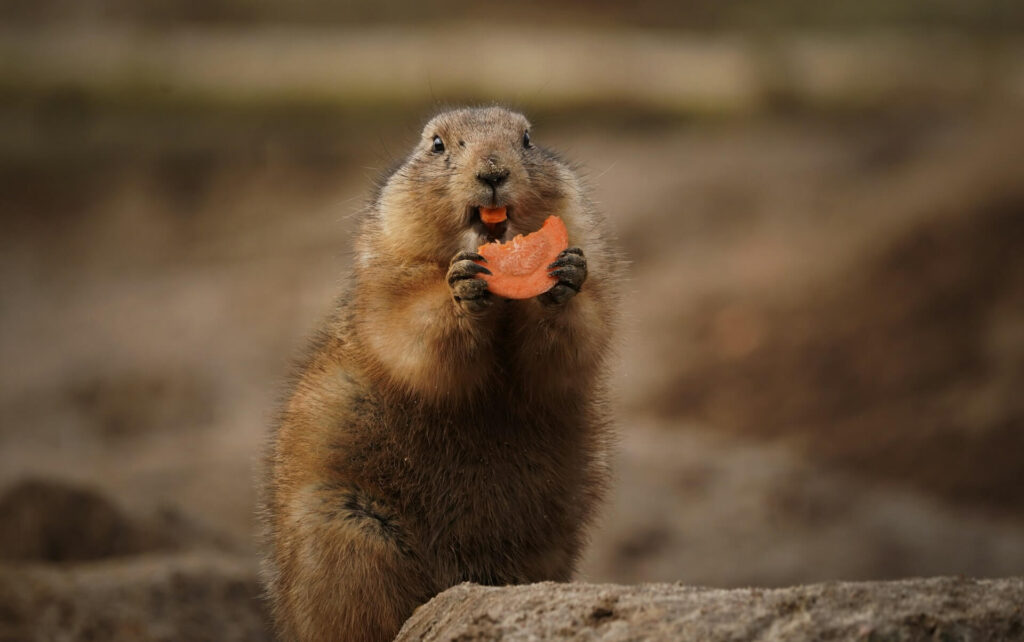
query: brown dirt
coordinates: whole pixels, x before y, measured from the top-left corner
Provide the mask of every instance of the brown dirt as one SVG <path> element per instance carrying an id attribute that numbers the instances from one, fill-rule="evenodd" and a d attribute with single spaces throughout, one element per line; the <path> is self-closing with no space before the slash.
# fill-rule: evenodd
<path id="1" fill-rule="evenodd" d="M 866 476 L 898 479 L 955 500 L 1017 512 L 1024 507 L 1024 471 L 1018 454 L 1024 452 L 1024 401 L 1018 393 L 1024 384 L 1024 209 L 1023 172 L 1015 187 L 937 207 L 924 220 L 886 240 L 864 258 L 845 267 L 838 278 L 810 289 L 795 301 L 724 298 L 706 303 L 697 315 L 679 320 L 679 342 L 694 350 L 654 397 L 660 412 L 743 434 L 765 438 L 788 437 L 816 461 L 839 464 Z"/>
<path id="2" fill-rule="evenodd" d="M 270 640 L 269 625 L 260 600 L 260 588 L 250 564 L 229 556 L 192 553 L 174 556 L 142 556 L 69 567 L 34 565 L 0 566 L 0 640 L 72 640 L 169 642 L 180 640 L 209 641 L 247 641 Z"/>

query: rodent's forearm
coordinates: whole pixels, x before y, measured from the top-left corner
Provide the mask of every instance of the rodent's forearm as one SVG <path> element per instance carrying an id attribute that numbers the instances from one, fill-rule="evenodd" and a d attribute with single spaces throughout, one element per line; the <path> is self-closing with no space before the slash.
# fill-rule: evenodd
<path id="1" fill-rule="evenodd" d="M 518 369 L 539 382 L 545 382 L 537 388 L 555 395 L 560 395 L 575 387 L 587 388 L 601 369 L 609 348 L 612 331 L 610 315 L 604 307 L 600 280 L 591 279 L 576 296 L 562 306 L 547 306 L 537 300 L 524 302 L 522 318 L 516 333 L 519 348 L 516 352 Z"/>
<path id="2" fill-rule="evenodd" d="M 360 283 L 356 299 L 359 336 L 363 344 L 377 359 L 384 372 L 396 384 L 418 394 L 441 397 L 466 394 L 483 385 L 482 371 L 486 373 L 491 356 L 491 320 L 471 317 L 456 305 L 442 273 L 433 268 L 406 269 L 404 274 L 387 279 L 376 279 Z"/>

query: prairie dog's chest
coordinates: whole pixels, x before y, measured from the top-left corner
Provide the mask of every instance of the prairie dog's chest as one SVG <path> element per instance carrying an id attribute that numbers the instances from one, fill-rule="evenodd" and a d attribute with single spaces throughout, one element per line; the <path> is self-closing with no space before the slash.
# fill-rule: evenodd
<path id="1" fill-rule="evenodd" d="M 382 449 L 390 452 L 391 463 L 378 469 L 386 476 L 378 480 L 402 512 L 422 529 L 432 532 L 515 532 L 525 519 L 543 519 L 548 512 L 557 511 L 582 464 L 575 455 L 581 450 L 573 444 L 569 427 L 542 413 L 531 415 L 493 408 L 489 411 L 434 417 L 407 415 L 407 420 L 421 422 L 404 436 L 392 439 Z"/>

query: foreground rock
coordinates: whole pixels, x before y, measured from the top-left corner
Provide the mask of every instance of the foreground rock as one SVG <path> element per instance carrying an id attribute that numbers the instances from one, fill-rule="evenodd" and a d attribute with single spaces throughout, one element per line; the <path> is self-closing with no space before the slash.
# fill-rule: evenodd
<path id="1" fill-rule="evenodd" d="M 396 641 L 542 640 L 553 639 L 600 640 L 730 640 L 892 640 L 901 642 L 943 640 L 984 641 L 1024 640 L 1024 578 L 988 580 L 939 578 L 871 583 L 827 583 L 790 588 L 722 590 L 689 587 L 677 584 L 647 584 L 634 586 L 548 583 L 500 588 L 463 584 L 445 591 L 418 609 L 404 626 Z"/>
<path id="2" fill-rule="evenodd" d="M 269 626 L 259 598 L 260 589 L 254 572 L 247 562 L 219 553 L 131 557 L 62 567 L 50 564 L 0 564 L 0 640 L 40 640 L 169 641 L 173 640 L 248 641 L 270 640 Z"/>

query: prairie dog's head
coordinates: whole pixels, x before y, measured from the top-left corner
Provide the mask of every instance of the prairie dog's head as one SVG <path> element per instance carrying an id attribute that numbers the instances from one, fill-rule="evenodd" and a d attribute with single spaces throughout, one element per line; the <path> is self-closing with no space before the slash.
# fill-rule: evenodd
<path id="1" fill-rule="evenodd" d="M 536 231 L 550 214 L 565 215 L 579 199 L 580 188 L 572 171 L 552 153 L 534 144 L 531 139 L 530 124 L 524 116 L 498 107 L 472 109 L 460 109 L 439 114 L 427 123 L 416 146 L 403 164 L 384 184 L 378 200 L 379 230 L 388 246 L 408 257 L 445 261 L 460 250 L 475 250 L 481 244 Z M 505 208 L 506 221 L 488 226 L 481 219 L 480 208 Z"/>

